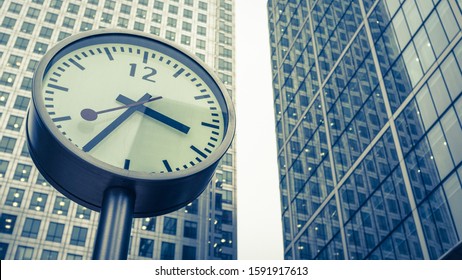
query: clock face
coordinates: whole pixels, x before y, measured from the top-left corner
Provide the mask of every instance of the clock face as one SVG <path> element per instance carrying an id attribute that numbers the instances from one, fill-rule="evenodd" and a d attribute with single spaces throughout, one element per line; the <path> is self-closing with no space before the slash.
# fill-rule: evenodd
<path id="1" fill-rule="evenodd" d="M 63 141 L 68 141 L 96 159 L 115 167 L 139 172 L 164 173 L 180 171 L 196 166 L 210 157 L 223 141 L 227 126 L 227 117 L 226 104 L 222 94 L 215 82 L 197 62 L 181 52 L 163 47 L 133 38 L 118 40 L 102 40 L 95 38 L 66 47 L 57 54 L 48 65 L 42 83 L 42 97 L 44 106 L 50 118 L 62 136 Z"/>

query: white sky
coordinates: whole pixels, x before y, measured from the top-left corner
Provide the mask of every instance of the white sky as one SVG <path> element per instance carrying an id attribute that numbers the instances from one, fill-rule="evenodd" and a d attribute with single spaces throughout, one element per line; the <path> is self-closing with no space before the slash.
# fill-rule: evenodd
<path id="1" fill-rule="evenodd" d="M 270 62 L 268 24 L 266 8 L 266 0 L 235 0 L 236 10 L 236 85 L 237 89 L 236 100 L 237 130 L 236 134 L 237 152 L 237 172 L 238 258 L 242 260 L 272 260 L 283 259 L 283 255 L 279 189 L 278 184 L 277 156 L 276 145 L 272 84 Z"/>

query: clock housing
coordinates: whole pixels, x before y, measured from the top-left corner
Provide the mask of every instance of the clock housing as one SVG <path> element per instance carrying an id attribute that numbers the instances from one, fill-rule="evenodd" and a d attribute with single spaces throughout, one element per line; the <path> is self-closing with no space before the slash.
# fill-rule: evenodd
<path id="1" fill-rule="evenodd" d="M 93 210 L 101 210 L 103 192 L 110 187 L 123 187 L 131 190 L 136 194 L 134 217 L 144 217 L 164 214 L 181 208 L 199 196 L 209 182 L 219 161 L 229 147 L 234 136 L 235 124 L 234 108 L 226 90 L 212 71 L 199 60 L 180 48 L 160 38 L 135 31 L 105 29 L 86 32 L 63 40 L 48 52 L 41 61 L 34 76 L 32 103 L 28 116 L 27 135 L 31 156 L 43 176 L 57 189 L 71 199 Z M 83 113 L 88 107 L 101 112 L 108 107 L 113 111 L 100 113 L 95 121 Z M 123 119 L 114 126 L 117 118 Z M 103 132 L 110 126 L 110 132 Z"/>

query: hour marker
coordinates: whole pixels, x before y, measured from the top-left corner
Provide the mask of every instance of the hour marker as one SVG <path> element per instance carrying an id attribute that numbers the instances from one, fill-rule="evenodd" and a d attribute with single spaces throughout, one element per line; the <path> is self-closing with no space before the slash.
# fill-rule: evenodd
<path id="1" fill-rule="evenodd" d="M 56 90 L 61 90 L 67 92 L 68 92 L 69 89 L 68 88 L 53 84 L 48 84 L 47 86 L 51 88 L 58 89 Z"/>
<path id="2" fill-rule="evenodd" d="M 129 170 L 130 164 L 130 160 L 129 159 L 125 159 L 124 165 L 124 169 Z"/>
<path id="3" fill-rule="evenodd" d="M 85 68 L 80 64 L 73 59 L 71 58 L 70 57 L 69 61 L 81 70 L 85 70 Z"/>
<path id="4" fill-rule="evenodd" d="M 211 124 L 206 122 L 202 122 L 201 125 L 204 126 L 209 127 L 214 129 L 218 129 L 221 128 L 217 125 Z"/>
<path id="5" fill-rule="evenodd" d="M 173 76 L 175 78 L 176 78 L 183 73 L 185 69 L 184 68 L 180 68 Z"/>
<path id="6" fill-rule="evenodd" d="M 108 57 L 111 61 L 114 60 L 114 59 L 110 51 L 106 46 L 104 49 L 104 50 Z"/>
<path id="7" fill-rule="evenodd" d="M 167 160 L 163 160 L 163 163 L 165 167 L 168 172 L 172 172 L 172 169 L 170 165 Z"/>
<path id="8" fill-rule="evenodd" d="M 71 120 L 71 117 L 69 116 L 64 116 L 62 117 L 57 117 L 52 119 L 53 122 L 59 122 L 64 121 Z"/>
<path id="9" fill-rule="evenodd" d="M 193 145 L 192 144 L 190 148 L 198 154 L 204 158 L 207 158 L 207 155 L 201 151 L 196 147 Z"/>
<path id="10" fill-rule="evenodd" d="M 193 97 L 196 99 L 194 100 L 206 99 L 212 97 L 208 94 L 204 95 L 197 96 Z"/>
<path id="11" fill-rule="evenodd" d="M 143 63 L 145 63 L 146 64 L 148 60 L 148 53 L 149 52 L 145 51 L 143 57 Z"/>

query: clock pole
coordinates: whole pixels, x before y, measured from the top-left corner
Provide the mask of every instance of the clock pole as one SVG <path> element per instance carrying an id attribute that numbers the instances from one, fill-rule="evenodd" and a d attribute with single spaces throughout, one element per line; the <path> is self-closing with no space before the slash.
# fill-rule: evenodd
<path id="1" fill-rule="evenodd" d="M 101 209 L 92 260 L 127 260 L 130 237 L 132 221 L 135 203 L 135 194 L 131 191 L 125 188 L 119 187 L 114 187 L 112 188 L 108 188 L 104 193 L 103 201 Z"/>

